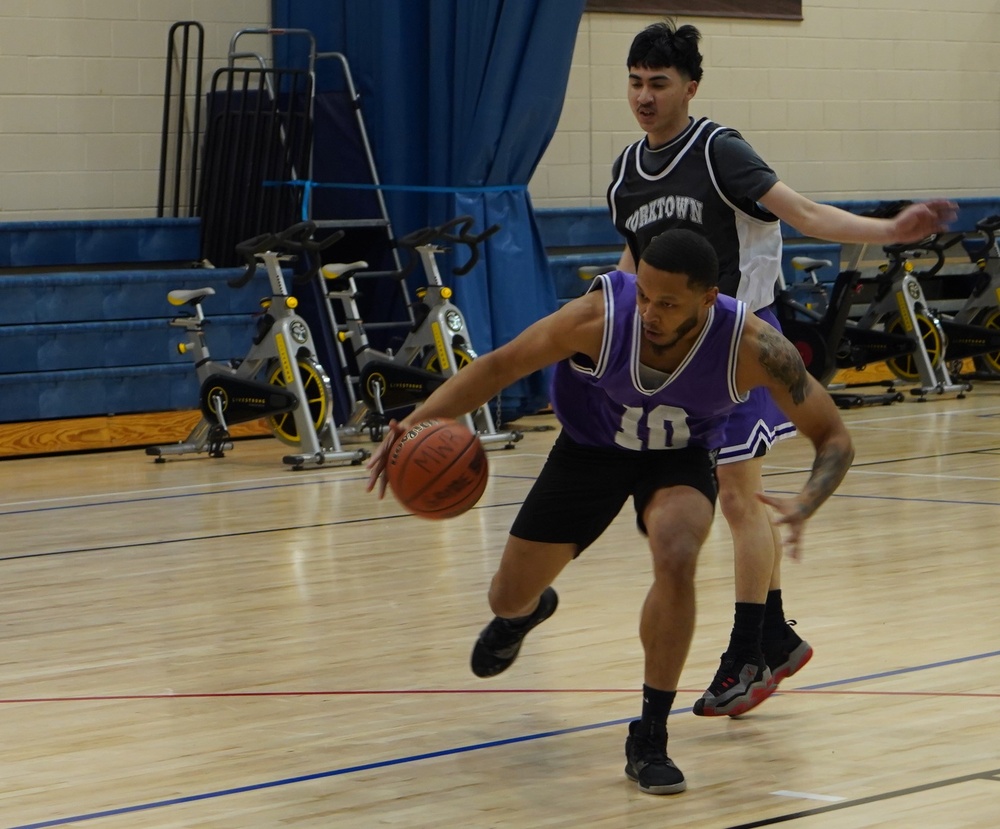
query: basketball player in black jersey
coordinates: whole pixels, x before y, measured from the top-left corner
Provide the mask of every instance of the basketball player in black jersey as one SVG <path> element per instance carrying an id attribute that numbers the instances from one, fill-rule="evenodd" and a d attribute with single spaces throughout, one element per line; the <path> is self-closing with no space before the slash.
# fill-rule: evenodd
<path id="1" fill-rule="evenodd" d="M 702 76 L 698 29 L 664 22 L 649 26 L 635 37 L 628 56 L 628 100 L 644 137 L 624 150 L 615 162 L 608 199 L 614 223 L 627 242 L 618 269 L 632 273 L 650 239 L 675 226 L 695 230 L 710 240 L 720 259 L 720 291 L 742 300 L 760 317 L 778 326 L 771 309 L 781 265 L 780 219 L 808 236 L 840 242 L 874 243 L 913 242 L 945 228 L 957 215 L 954 203 L 942 200 L 911 205 L 890 220 L 864 217 L 812 201 L 786 186 L 737 131 L 688 114 Z M 763 458 L 774 442 L 795 432 L 764 389 L 759 389 L 732 414 L 718 458 L 719 501 L 734 538 L 736 598 L 734 627 L 716 677 L 693 710 L 701 716 L 740 715 L 767 698 L 781 680 L 799 670 L 813 653 L 785 620 L 780 587 L 781 540 L 761 499 Z"/>

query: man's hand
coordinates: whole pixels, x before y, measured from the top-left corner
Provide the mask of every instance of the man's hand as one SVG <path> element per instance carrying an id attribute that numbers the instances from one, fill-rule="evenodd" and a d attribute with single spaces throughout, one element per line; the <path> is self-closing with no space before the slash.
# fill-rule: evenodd
<path id="1" fill-rule="evenodd" d="M 383 499 L 388 482 L 385 472 L 391 449 L 406 430 L 394 419 L 389 422 L 386 434 L 378 448 L 373 453 L 366 466 L 370 474 L 366 489 L 369 493 L 378 487 L 378 498 Z"/>
<path id="2" fill-rule="evenodd" d="M 905 208 L 893 219 L 894 227 L 894 241 L 901 243 L 917 242 L 933 234 L 947 230 L 950 224 L 956 220 L 958 209 L 956 203 L 948 200 L 931 200 L 910 205 Z"/>
<path id="3" fill-rule="evenodd" d="M 789 527 L 784 543 L 786 549 L 790 557 L 797 560 L 801 559 L 801 550 L 800 545 L 805 523 L 807 516 L 799 500 L 795 498 L 778 498 L 761 493 L 757 493 L 757 498 L 764 503 L 773 508 L 777 515 L 771 522 L 778 526 L 785 525 Z"/>

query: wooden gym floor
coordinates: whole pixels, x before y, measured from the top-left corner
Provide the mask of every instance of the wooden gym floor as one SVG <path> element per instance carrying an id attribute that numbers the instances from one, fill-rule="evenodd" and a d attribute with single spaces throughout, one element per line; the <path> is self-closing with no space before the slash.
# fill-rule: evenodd
<path id="1" fill-rule="evenodd" d="M 644 796 L 622 775 L 625 724 L 638 713 L 641 660 L 636 618 L 649 580 L 648 556 L 627 508 L 602 540 L 559 578 L 560 610 L 528 638 L 516 666 L 495 680 L 477 680 L 468 669 L 469 650 L 488 614 L 484 594 L 512 518 L 555 433 L 532 430 L 513 451 L 491 450 L 491 483 L 477 509 L 446 523 L 420 521 L 365 493 L 363 469 L 350 466 L 293 472 L 282 467 L 283 446 L 270 439 L 242 441 L 224 459 L 178 458 L 157 466 L 139 450 L 0 461 L 3 637 L 0 655 L 0 826 L 123 829 L 398 827 L 799 827 L 994 827 L 1000 795 L 997 530 L 1000 523 L 1000 385 L 980 384 L 964 399 L 940 398 L 844 412 L 858 445 L 856 468 L 808 528 L 804 560 L 784 567 L 786 608 L 817 652 L 812 662 L 760 708 L 739 720 L 695 718 L 689 710 L 714 673 L 732 618 L 732 554 L 728 529 L 719 515 L 700 564 L 698 628 L 670 726 L 670 752 L 690 780 L 687 793 L 671 797 Z M 767 486 L 773 492 L 797 491 L 812 460 L 804 439 L 784 442 L 768 459 Z M 550 416 L 522 420 L 529 429 L 552 425 Z"/>

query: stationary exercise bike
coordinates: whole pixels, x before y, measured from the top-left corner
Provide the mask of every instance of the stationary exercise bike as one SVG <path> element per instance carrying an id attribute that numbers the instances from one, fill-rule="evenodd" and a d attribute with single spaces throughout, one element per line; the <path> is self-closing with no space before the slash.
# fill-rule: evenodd
<path id="1" fill-rule="evenodd" d="M 960 399 L 971 387 L 970 383 L 953 381 L 945 364 L 944 353 L 947 341 L 940 320 L 929 307 L 905 254 L 910 245 L 884 247 L 890 262 L 881 266 L 873 278 L 850 269 L 839 276 L 826 315 L 838 315 L 844 326 L 818 325 L 819 315 L 813 315 L 814 331 L 810 339 L 803 338 L 809 346 L 822 345 L 817 351 L 824 356 L 810 371 L 822 379 L 837 369 L 862 369 L 871 363 L 884 362 L 895 376 L 901 380 L 919 384 L 910 391 L 923 401 L 929 393 L 957 392 Z M 875 395 L 847 394 L 835 399 L 842 408 L 878 403 L 891 403 L 901 398 L 891 382 L 887 392 Z M 789 307 L 801 318 L 804 313 L 786 298 L 779 297 L 779 319 L 789 332 L 798 333 L 787 317 Z M 850 300 L 853 295 L 866 289 L 871 298 L 857 319 L 850 318 L 854 313 Z M 831 265 L 830 261 L 802 259 L 799 267 L 810 270 Z M 834 358 L 832 366 L 829 361 L 831 353 Z"/>
<path id="2" fill-rule="evenodd" d="M 914 264 L 913 275 L 918 279 L 930 305 L 939 318 L 947 340 L 945 359 L 954 373 L 960 373 L 964 360 L 971 358 L 976 370 L 972 375 L 963 375 L 961 379 L 1000 379 L 1000 254 L 997 243 L 997 234 L 1000 229 L 1000 216 L 992 215 L 978 221 L 974 233 L 957 232 L 938 234 L 908 249 L 906 254 Z M 955 269 L 946 265 L 948 252 L 953 249 L 960 249 L 970 262 Z M 919 260 L 928 254 L 934 259 L 929 265 L 916 271 Z"/>
<path id="3" fill-rule="evenodd" d="M 341 433 L 354 434 L 367 431 L 373 441 L 379 440 L 390 418 L 401 417 L 425 399 L 448 378 L 477 358 L 464 315 L 451 301 L 453 290 L 443 283 L 435 257 L 446 250 L 439 242 L 468 248 L 469 260 L 452 270 L 458 276 L 469 272 L 479 259 L 479 245 L 499 229 L 496 225 L 478 234 L 471 233 L 472 216 L 459 216 L 441 225 L 419 229 L 397 240 L 396 245 L 408 255 L 401 270 L 379 275 L 403 280 L 412 272 L 419 257 L 427 282 L 416 291 L 417 299 L 410 307 L 413 322 L 400 345 L 394 349 L 376 350 L 369 341 L 358 304 L 359 290 L 355 276 L 369 267 L 365 261 L 326 264 L 320 269 L 329 323 L 333 331 L 352 412 Z M 518 430 L 498 430 L 490 403 L 465 416 L 467 423 L 483 443 L 503 442 L 508 449 L 523 437 Z"/>
<path id="4" fill-rule="evenodd" d="M 863 274 L 858 268 L 866 250 L 866 245 L 856 245 L 850 250 L 848 266 L 838 274 L 829 292 L 816 276 L 817 271 L 832 265 L 831 261 L 802 256 L 791 259 L 794 269 L 804 272 L 805 277 L 788 287 L 781 277 L 775 308 L 783 333 L 797 348 L 809 373 L 828 389 L 837 407 L 844 409 L 870 405 L 888 405 L 905 399 L 901 393 L 891 388 L 883 392 L 863 394 L 852 390 L 847 384 L 830 385 L 833 377 L 841 367 L 861 361 L 866 363 L 871 356 L 859 339 L 870 343 L 877 340 L 883 350 L 895 349 L 894 353 L 909 354 L 917 348 L 912 339 L 876 332 L 859 331 L 850 323 L 852 301 L 859 289 Z"/>
<path id="5" fill-rule="evenodd" d="M 863 368 L 871 363 L 883 361 L 898 379 L 919 384 L 910 391 L 924 401 L 929 393 L 957 392 L 959 397 L 972 388 L 967 382 L 954 382 L 947 370 L 944 355 L 947 342 L 941 322 L 929 306 L 918 281 L 912 274 L 912 265 L 906 261 L 906 252 L 913 245 L 891 245 L 884 248 L 890 260 L 879 268 L 874 277 L 861 275 L 853 289 L 869 299 L 856 318 L 854 308 L 849 309 L 842 336 L 835 348 L 837 368 Z M 908 200 L 881 204 L 863 215 L 889 219 L 908 205 Z M 863 257 L 856 255 L 852 267 L 856 269 Z"/>
<path id="6" fill-rule="evenodd" d="M 869 282 L 875 290 L 870 302 L 855 326 L 859 330 L 877 334 L 873 345 L 877 348 L 879 335 L 909 338 L 917 347 L 910 352 L 888 354 L 883 358 L 891 372 L 901 380 L 918 384 L 909 391 L 923 400 L 929 394 L 956 393 L 960 399 L 973 387 L 966 381 L 955 382 L 949 373 L 946 356 L 948 344 L 946 329 L 937 313 L 930 307 L 907 255 L 915 246 L 904 244 L 884 246 L 889 262 L 879 267 L 879 273 Z"/>
<path id="7" fill-rule="evenodd" d="M 343 450 L 333 417 L 333 397 L 328 376 L 316 358 L 316 350 L 306 321 L 296 313 L 297 299 L 290 293 L 280 263 L 302 258 L 306 270 L 298 279 L 311 279 L 320 267 L 320 252 L 344 236 L 340 231 L 319 242 L 311 239 L 316 227 L 312 222 L 301 222 L 278 234 L 262 234 L 235 246 L 246 264 L 244 273 L 227 284 L 238 289 L 252 280 L 261 261 L 265 266 L 272 293 L 260 301 L 262 309 L 250 349 L 242 359 L 223 362 L 212 360 L 206 337 L 206 320 L 201 303 L 216 292 L 210 287 L 169 292 L 168 301 L 183 311 L 169 324 L 186 332 L 186 339 L 177 347 L 180 353 L 192 356 L 200 385 L 199 398 L 202 418 L 183 442 L 146 448 L 146 453 L 162 463 L 169 456 L 200 452 L 219 458 L 232 448 L 229 430 L 231 425 L 263 418 L 276 438 L 297 450 L 282 459 L 294 469 L 340 461 L 358 464 L 370 454 L 364 449 Z"/>

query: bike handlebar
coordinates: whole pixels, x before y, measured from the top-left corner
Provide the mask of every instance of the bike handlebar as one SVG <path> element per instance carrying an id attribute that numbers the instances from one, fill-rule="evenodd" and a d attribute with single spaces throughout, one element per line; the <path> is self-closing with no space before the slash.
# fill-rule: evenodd
<path id="1" fill-rule="evenodd" d="M 883 246 L 884 251 L 894 260 L 903 260 L 909 251 L 924 251 L 935 255 L 935 260 L 926 271 L 921 272 L 921 276 L 932 276 L 938 273 L 945 264 L 947 250 L 962 242 L 966 252 L 973 261 L 989 256 L 1000 228 L 1000 215 L 993 214 L 976 222 L 976 232 L 970 233 L 960 231 L 935 234 L 919 242 L 907 244 L 901 243 Z"/>
<path id="2" fill-rule="evenodd" d="M 479 257 L 479 244 L 500 230 L 500 226 L 495 224 L 477 235 L 470 232 L 474 219 L 468 215 L 460 215 L 438 226 L 430 226 L 416 230 L 398 239 L 396 245 L 411 252 L 411 258 L 400 274 L 401 279 L 410 273 L 415 265 L 415 260 L 412 256 L 412 250 L 439 241 L 449 242 L 453 244 L 463 244 L 469 248 L 469 258 L 466 264 L 453 268 L 454 275 L 465 275 L 477 264 Z"/>
<path id="3" fill-rule="evenodd" d="M 938 273 L 946 262 L 946 252 L 957 244 L 963 241 L 966 234 L 962 232 L 937 233 L 916 243 L 899 243 L 884 246 L 884 250 L 892 259 L 904 259 L 909 252 L 919 251 L 932 254 L 935 258 L 928 268 L 919 274 L 923 276 L 932 276 Z"/>
<path id="4" fill-rule="evenodd" d="M 966 249 L 973 262 L 983 258 L 989 258 L 1000 228 L 1000 215 L 992 214 L 977 221 L 975 227 L 982 238 L 979 244 L 966 244 Z"/>
<path id="5" fill-rule="evenodd" d="M 322 264 L 318 254 L 344 237 L 344 231 L 337 230 L 321 241 L 311 239 L 317 227 L 313 221 L 303 221 L 292 225 L 279 233 L 265 233 L 240 242 L 235 246 L 235 250 L 245 262 L 245 269 L 243 275 L 227 281 L 231 287 L 243 287 L 252 279 L 257 270 L 259 254 L 270 251 L 300 254 L 307 267 L 305 272 L 294 277 L 295 282 L 303 282 L 312 278 L 318 271 Z"/>

